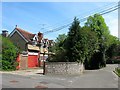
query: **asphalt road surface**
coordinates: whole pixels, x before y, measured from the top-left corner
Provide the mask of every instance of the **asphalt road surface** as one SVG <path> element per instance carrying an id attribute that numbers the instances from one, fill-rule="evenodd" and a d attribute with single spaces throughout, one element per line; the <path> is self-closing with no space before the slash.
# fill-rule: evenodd
<path id="1" fill-rule="evenodd" d="M 30 75 L 24 76 L 26 75 L 21 75 L 6 73 L 2 73 L 2 88 L 118 88 L 118 78 L 116 74 L 114 74 L 113 70 L 119 65 L 107 65 L 107 67 L 99 70 L 85 70 L 83 74 L 81 75 L 41 75 L 43 74 Z"/>

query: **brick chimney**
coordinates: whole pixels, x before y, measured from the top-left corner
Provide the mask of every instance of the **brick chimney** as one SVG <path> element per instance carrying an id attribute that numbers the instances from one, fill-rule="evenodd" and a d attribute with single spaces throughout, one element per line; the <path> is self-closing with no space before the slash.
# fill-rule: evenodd
<path id="1" fill-rule="evenodd" d="M 7 37 L 8 37 L 8 31 L 6 30 L 2 30 L 2 36 Z"/>
<path id="2" fill-rule="evenodd" d="M 41 41 L 43 37 L 43 33 L 40 33 L 39 31 L 38 36 L 38 42 L 42 42 Z"/>

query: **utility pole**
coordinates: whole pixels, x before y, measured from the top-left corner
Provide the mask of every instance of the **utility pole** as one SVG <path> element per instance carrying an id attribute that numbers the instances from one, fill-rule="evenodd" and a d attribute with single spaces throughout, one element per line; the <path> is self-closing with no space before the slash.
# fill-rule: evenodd
<path id="1" fill-rule="evenodd" d="M 39 58 L 38 63 L 39 61 L 39 68 L 41 65 L 40 64 L 41 60 L 45 60 L 43 59 L 45 58 L 41 58 L 41 47 L 42 49 L 40 42 L 39 45 L 40 43 L 39 47 L 40 51 L 39 49 Z M 45 28 L 43 27 L 47 24 L 37 24 L 40 25 L 40 31 L 38 32 L 42 33 L 43 32 Z M 43 43 L 42 41 L 41 43 Z M 44 55 L 42 56 L 44 57 Z M 39 28 L 39 27 L 38 26 L 38 28 Z"/>
<path id="2" fill-rule="evenodd" d="M 43 59 L 42 65 L 43 64 L 43 75 L 45 75 L 45 55 L 46 55 L 46 52 L 45 49 L 46 47 L 45 47 L 45 44 L 44 41 L 40 43 L 43 43 L 43 47 L 40 46 L 40 48 L 43 48 L 43 58 L 42 59 Z M 42 32 L 44 32 L 45 26 L 46 24 L 38 24 L 41 25 L 40 32 L 42 31 Z M 41 49 L 40 50 L 41 50 Z M 40 51 L 41 52 L 41 51 Z M 40 60 L 39 61 L 40 61 Z"/>
<path id="3" fill-rule="evenodd" d="M 120 41 L 120 8 L 118 8 L 118 37 Z M 120 1 L 119 0 L 118 5 L 120 5 Z"/>

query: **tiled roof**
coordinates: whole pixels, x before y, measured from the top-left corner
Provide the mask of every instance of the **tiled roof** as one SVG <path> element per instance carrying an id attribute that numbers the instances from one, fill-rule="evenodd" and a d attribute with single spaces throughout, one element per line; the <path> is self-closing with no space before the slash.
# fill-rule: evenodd
<path id="1" fill-rule="evenodd" d="M 34 34 L 33 34 L 24 30 L 17 27 L 15 29 L 19 31 L 23 36 L 23 37 L 29 41 L 31 40 L 29 39 L 31 39 L 36 35 Z"/>

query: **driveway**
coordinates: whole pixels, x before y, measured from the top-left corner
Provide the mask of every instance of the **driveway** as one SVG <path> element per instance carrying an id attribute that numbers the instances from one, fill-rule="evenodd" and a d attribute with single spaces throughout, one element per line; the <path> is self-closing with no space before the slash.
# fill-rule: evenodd
<path id="1" fill-rule="evenodd" d="M 25 76 L 23 75 L 19 75 L 7 73 L 2 73 L 2 84 L 3 88 L 118 88 L 118 78 L 113 72 L 114 68 L 118 66 L 116 65 L 112 64 L 114 65 L 107 65 L 107 67 L 99 70 L 85 70 L 83 74 L 81 75 L 47 75 L 37 74 L 33 74 Z"/>

